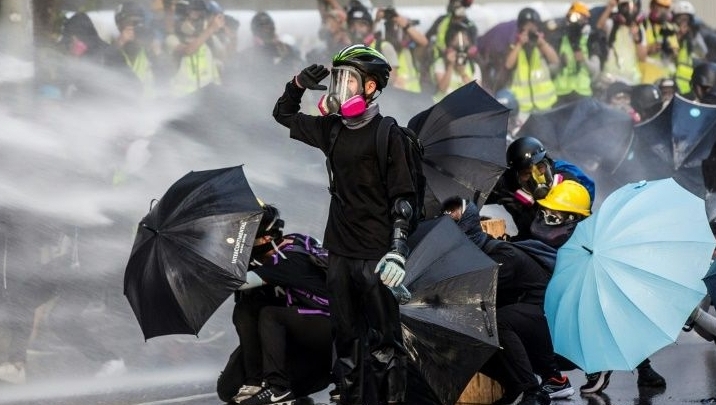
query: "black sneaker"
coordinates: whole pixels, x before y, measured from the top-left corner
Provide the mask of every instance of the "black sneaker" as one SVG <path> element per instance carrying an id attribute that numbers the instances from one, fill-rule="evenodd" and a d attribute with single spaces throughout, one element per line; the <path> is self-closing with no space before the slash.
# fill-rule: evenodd
<path id="1" fill-rule="evenodd" d="M 597 393 L 602 391 L 607 388 L 612 371 L 600 371 L 602 372 L 589 373 L 585 375 L 587 380 L 586 384 L 580 387 L 580 392 L 586 394 L 593 393 Z"/>
<path id="2" fill-rule="evenodd" d="M 574 390 L 567 376 L 563 376 L 560 378 L 552 377 L 542 382 L 539 388 L 544 392 L 548 394 L 550 398 L 555 399 L 561 399 L 568 398 L 574 394 Z"/>
<path id="3" fill-rule="evenodd" d="M 666 385 L 665 379 L 658 373 L 649 366 L 641 368 L 638 368 L 638 376 L 637 385 L 641 387 L 665 387 Z"/>
<path id="4" fill-rule="evenodd" d="M 521 400 L 517 405 L 548 405 L 552 402 L 548 394 L 538 389 L 534 391 L 528 391 L 524 392 Z"/>
<path id="5" fill-rule="evenodd" d="M 270 405 L 274 404 L 281 405 L 294 405 L 295 397 L 293 393 L 290 389 L 273 386 L 274 387 L 264 387 L 259 393 L 240 402 L 241 405 Z"/>

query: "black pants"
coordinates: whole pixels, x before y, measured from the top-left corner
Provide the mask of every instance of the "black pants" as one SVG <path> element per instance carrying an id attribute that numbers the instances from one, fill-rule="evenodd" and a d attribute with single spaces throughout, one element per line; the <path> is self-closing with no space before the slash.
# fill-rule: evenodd
<path id="1" fill-rule="evenodd" d="M 517 392 L 523 392 L 535 389 L 540 385 L 534 373 L 547 377 L 560 375 L 557 367 L 550 334 L 542 306 L 533 304 L 517 303 L 498 308 L 496 313 L 499 341 L 502 348 L 481 368 L 483 373 L 496 380 L 508 391 Z"/>
<path id="2" fill-rule="evenodd" d="M 307 377 L 326 381 L 324 388 L 328 383 L 332 364 L 332 344 L 331 325 L 329 317 L 324 315 L 310 315 L 300 314 L 297 307 L 266 307 L 261 310 L 259 321 L 259 334 L 261 339 L 264 380 L 271 386 L 290 387 L 296 390 L 302 384 L 294 381 L 295 377 Z M 300 365 L 301 374 L 292 377 L 290 364 Z"/>
<path id="3" fill-rule="evenodd" d="M 330 298 L 330 309 L 336 355 L 334 369 L 341 388 L 341 404 L 346 405 L 374 405 L 403 402 L 405 397 L 406 379 L 406 352 L 403 344 L 398 303 L 388 288 L 384 286 L 374 271 L 377 261 L 354 259 L 331 254 L 327 279 Z"/>

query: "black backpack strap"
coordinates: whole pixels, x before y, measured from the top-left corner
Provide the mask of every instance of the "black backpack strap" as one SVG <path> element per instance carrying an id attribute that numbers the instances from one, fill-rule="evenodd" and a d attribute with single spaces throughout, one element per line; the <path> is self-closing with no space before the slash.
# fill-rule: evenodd
<path id="1" fill-rule="evenodd" d="M 341 120 L 336 119 L 332 124 L 330 133 L 328 150 L 326 152 L 326 167 L 328 175 L 329 185 L 328 190 L 331 195 L 337 197 L 339 201 L 341 200 L 337 194 L 335 190 L 335 184 L 333 176 L 332 163 L 332 155 L 336 140 L 340 131 L 342 124 Z"/>
<path id="2" fill-rule="evenodd" d="M 379 171 L 381 178 L 381 180 L 385 185 L 387 177 L 387 167 L 390 161 L 389 150 L 389 142 L 390 128 L 397 123 L 393 117 L 386 116 L 381 119 L 376 136 L 376 146 Z"/>

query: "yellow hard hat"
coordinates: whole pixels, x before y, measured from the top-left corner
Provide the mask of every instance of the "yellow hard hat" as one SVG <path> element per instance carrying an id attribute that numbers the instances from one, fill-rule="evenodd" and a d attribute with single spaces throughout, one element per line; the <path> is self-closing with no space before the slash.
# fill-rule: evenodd
<path id="1" fill-rule="evenodd" d="M 665 7 L 669 7 L 669 9 L 672 5 L 672 0 L 651 0 L 656 4 Z"/>
<path id="2" fill-rule="evenodd" d="M 576 13 L 588 18 L 591 16 L 589 8 L 586 4 L 580 1 L 576 1 L 571 4 L 571 5 L 570 9 L 569 9 L 567 14 Z"/>
<path id="3" fill-rule="evenodd" d="M 591 199 L 588 190 L 578 182 L 570 180 L 564 180 L 564 181 L 552 187 L 544 199 L 537 200 L 538 204 L 546 208 L 557 211 L 574 213 L 586 216 L 590 216 Z"/>

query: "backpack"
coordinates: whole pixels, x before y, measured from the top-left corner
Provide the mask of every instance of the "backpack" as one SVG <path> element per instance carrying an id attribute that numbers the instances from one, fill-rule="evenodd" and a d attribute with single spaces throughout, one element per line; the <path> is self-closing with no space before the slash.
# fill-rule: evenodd
<path id="1" fill-rule="evenodd" d="M 316 267 L 326 272 L 328 268 L 328 250 L 323 247 L 319 241 L 309 235 L 297 234 L 289 234 L 283 237 L 291 239 L 295 241 L 285 250 L 289 251 L 301 253 L 308 255 L 311 263 Z"/>
<path id="2" fill-rule="evenodd" d="M 376 135 L 376 146 L 378 161 L 378 165 L 381 181 L 387 188 L 387 168 L 391 161 L 388 151 L 390 129 L 393 125 L 397 126 L 403 136 L 403 143 L 414 189 L 416 193 L 416 200 L 411 202 L 414 213 L 410 220 L 409 227 L 410 233 L 416 229 L 419 221 L 425 218 L 424 200 L 425 196 L 426 178 L 423 172 L 422 161 L 424 153 L 424 148 L 421 141 L 412 129 L 398 125 L 394 117 L 385 116 L 381 120 Z M 329 148 L 327 154 L 326 164 L 329 181 L 329 191 L 335 196 L 335 189 L 332 174 L 331 165 L 332 151 L 342 124 L 338 119 L 333 125 L 331 129 Z"/>

